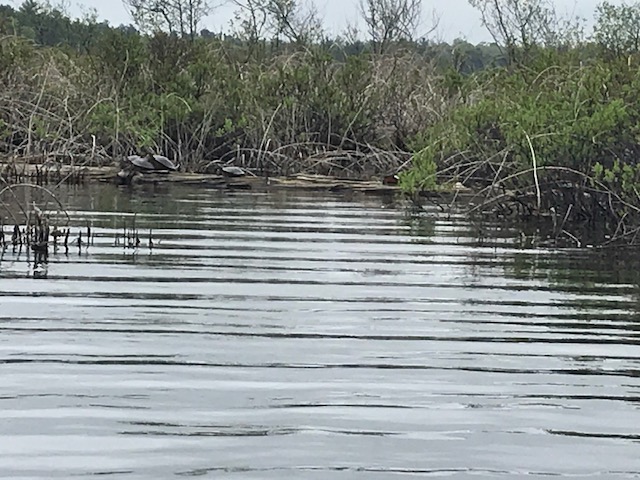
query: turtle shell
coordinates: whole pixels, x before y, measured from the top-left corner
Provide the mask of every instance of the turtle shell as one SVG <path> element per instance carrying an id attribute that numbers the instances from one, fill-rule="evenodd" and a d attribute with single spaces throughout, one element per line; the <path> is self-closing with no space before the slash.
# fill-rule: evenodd
<path id="1" fill-rule="evenodd" d="M 224 175 L 231 177 L 236 177 L 245 176 L 246 172 L 241 168 L 236 166 L 224 166 L 220 168 Z"/>
<path id="2" fill-rule="evenodd" d="M 170 170 L 174 171 L 178 169 L 179 165 L 175 163 L 167 157 L 160 155 L 154 154 L 149 157 L 149 161 L 156 166 L 155 170 Z"/>
<path id="3" fill-rule="evenodd" d="M 128 162 L 136 168 L 141 171 L 150 171 L 157 170 L 156 166 L 148 159 L 137 155 L 131 155 L 127 157 Z"/>

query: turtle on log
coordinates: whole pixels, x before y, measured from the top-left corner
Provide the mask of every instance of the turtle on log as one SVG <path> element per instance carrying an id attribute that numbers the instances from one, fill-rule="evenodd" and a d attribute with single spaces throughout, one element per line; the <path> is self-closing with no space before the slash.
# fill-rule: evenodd
<path id="1" fill-rule="evenodd" d="M 123 168 L 129 166 L 142 172 L 159 172 L 174 171 L 178 170 L 179 165 L 164 156 L 155 154 L 149 154 L 143 157 L 139 155 L 131 155 L 125 158 Z"/>
<path id="2" fill-rule="evenodd" d="M 239 167 L 231 165 L 225 165 L 219 160 L 215 160 L 210 162 L 205 169 L 208 172 L 214 172 L 218 174 L 222 175 L 226 177 L 242 177 L 247 175 L 247 172 L 243 169 Z"/>
<path id="3" fill-rule="evenodd" d="M 155 154 L 151 154 L 146 157 L 156 168 L 156 171 L 178 171 L 179 165 L 171 160 L 165 156 Z"/>
<path id="4" fill-rule="evenodd" d="M 245 176 L 246 174 L 245 170 L 239 167 L 235 166 L 221 166 L 220 170 L 221 170 L 222 174 L 229 177 L 238 177 Z"/>
<path id="5" fill-rule="evenodd" d="M 130 155 L 124 158 L 121 163 L 121 169 L 117 176 L 117 182 L 124 184 L 130 184 L 135 182 L 135 178 L 142 173 L 165 173 L 178 170 L 179 165 L 165 156 L 150 153 L 144 156 L 136 155 Z"/>

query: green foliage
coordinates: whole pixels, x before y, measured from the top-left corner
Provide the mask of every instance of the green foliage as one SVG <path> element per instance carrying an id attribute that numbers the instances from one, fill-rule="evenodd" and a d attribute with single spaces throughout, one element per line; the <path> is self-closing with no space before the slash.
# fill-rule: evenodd
<path id="1" fill-rule="evenodd" d="M 144 65 L 147 61 L 146 45 L 142 37 L 125 29 L 110 29 L 102 33 L 95 45 L 89 49 L 89 56 L 95 75 L 113 84 L 117 89 L 132 89 L 145 86 L 142 78 Z"/>
<path id="2" fill-rule="evenodd" d="M 413 160 L 413 168 L 400 174 L 400 187 L 406 193 L 411 193 L 423 191 L 433 191 L 437 189 L 437 165 L 432 154 L 430 149 L 426 148 L 414 155 Z"/>
<path id="3" fill-rule="evenodd" d="M 147 146 L 180 157 L 182 165 L 196 169 L 219 157 L 242 151 L 256 152 L 266 143 L 281 158 L 306 158 L 328 149 L 364 150 L 405 148 L 405 140 L 419 131 L 433 107 L 420 99 L 421 92 L 432 92 L 426 82 L 434 75 L 428 55 L 437 54 L 425 48 L 421 54 L 399 52 L 389 57 L 373 56 L 367 46 L 350 55 L 348 45 L 328 41 L 306 45 L 261 41 L 259 46 L 209 33 L 194 38 L 160 32 L 144 36 L 131 27 L 112 28 L 90 17 L 74 22 L 47 4 L 30 0 L 20 10 L 0 6 L 0 31 L 10 34 L 0 38 L 0 80 L 4 89 L 12 92 L 0 107 L 0 117 L 10 131 L 4 151 L 23 151 L 28 138 L 28 149 L 52 148 L 52 143 L 78 146 L 96 141 L 106 154 L 115 155 Z M 13 35 L 22 31 L 29 39 Z M 447 48 L 444 44 L 437 46 L 438 52 Z M 42 102 L 35 109 L 32 101 Z"/>
<path id="4" fill-rule="evenodd" d="M 28 42 L 21 38 L 15 37 L 8 37 L 0 39 L 0 77 L 9 75 L 15 71 L 16 67 L 22 66 L 31 62 L 35 56 L 35 52 L 33 48 Z"/>
<path id="5" fill-rule="evenodd" d="M 630 5 L 625 4 L 615 5 L 607 1 L 603 1 L 597 8 L 596 15 L 595 39 L 604 50 L 616 56 L 628 55 L 640 52 L 640 4 L 636 2 Z"/>
<path id="6" fill-rule="evenodd" d="M 416 136 L 412 148 L 420 153 L 426 148 L 437 148 L 434 160 L 441 165 L 451 156 L 461 152 L 469 159 L 480 160 L 504 157 L 511 169 L 524 171 L 532 166 L 532 147 L 536 156 L 537 166 L 552 165 L 590 174 L 596 172 L 610 183 L 614 182 L 609 177 L 613 175 L 620 188 L 628 192 L 637 182 L 635 163 L 626 170 L 613 163 L 624 157 L 626 162 L 636 161 L 629 155 L 629 151 L 638 151 L 640 138 L 637 75 L 628 68 L 620 69 L 618 63 L 601 61 L 587 66 L 574 65 L 561 55 L 540 58 L 534 68 L 504 69 L 473 77 L 467 81 L 476 85 L 482 82 L 482 89 L 474 93 L 476 100 L 459 106 L 440 122 Z M 411 185 L 420 186 L 420 181 L 413 181 Z M 414 168 L 420 172 L 421 165 Z"/>
<path id="7" fill-rule="evenodd" d="M 609 169 L 599 162 L 595 163 L 592 169 L 593 183 L 594 188 L 601 185 L 619 194 L 622 198 L 636 199 L 640 190 L 640 164 L 623 163 L 619 159 L 615 159 Z"/>

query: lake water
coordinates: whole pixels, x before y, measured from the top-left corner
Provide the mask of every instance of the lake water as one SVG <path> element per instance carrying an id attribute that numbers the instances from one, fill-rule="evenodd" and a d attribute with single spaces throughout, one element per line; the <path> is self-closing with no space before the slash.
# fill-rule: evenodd
<path id="1" fill-rule="evenodd" d="M 58 192 L 71 217 L 72 237 L 91 223 L 95 237 L 91 246 L 51 253 L 48 264 L 34 267 L 24 251 L 6 250 L 0 260 L 0 477 L 16 479 L 124 478 L 156 479 L 190 477 L 256 479 L 513 478 L 517 477 L 640 478 L 640 335 L 638 262 L 628 251 L 548 250 L 527 247 L 516 231 L 489 225 L 479 227 L 458 216 L 448 217 L 436 210 L 413 215 L 390 199 L 303 192 L 239 193 L 171 187 L 124 190 L 100 186 Z M 141 245 L 136 249 L 114 244 L 134 211 Z"/>

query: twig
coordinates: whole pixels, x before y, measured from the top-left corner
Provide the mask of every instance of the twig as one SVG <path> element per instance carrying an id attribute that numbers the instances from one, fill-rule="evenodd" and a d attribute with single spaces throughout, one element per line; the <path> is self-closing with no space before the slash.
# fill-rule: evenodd
<path id="1" fill-rule="evenodd" d="M 44 191 L 54 199 L 60 208 L 61 211 L 66 215 L 67 219 L 67 226 L 70 222 L 70 217 L 68 213 L 60 201 L 55 195 L 55 194 L 48 189 L 42 186 L 34 184 L 24 183 L 20 183 L 18 184 L 5 186 L 0 192 L 0 199 L 4 193 L 4 192 L 8 191 L 12 192 L 17 202 L 18 200 L 15 194 L 14 189 L 17 187 L 22 187 L 34 189 Z M 20 203 L 18 203 L 19 208 L 20 208 L 27 219 L 28 215 Z"/>
<path id="2" fill-rule="evenodd" d="M 537 200 L 537 210 L 540 211 L 541 205 L 541 193 L 538 176 L 536 155 L 530 138 L 526 131 L 524 131 L 528 144 L 530 149 L 533 167 L 533 176 L 536 188 Z"/>
<path id="3" fill-rule="evenodd" d="M 562 232 L 576 242 L 577 247 L 580 248 L 582 244 L 581 243 L 579 239 L 569 232 L 565 230 L 562 230 Z"/>

